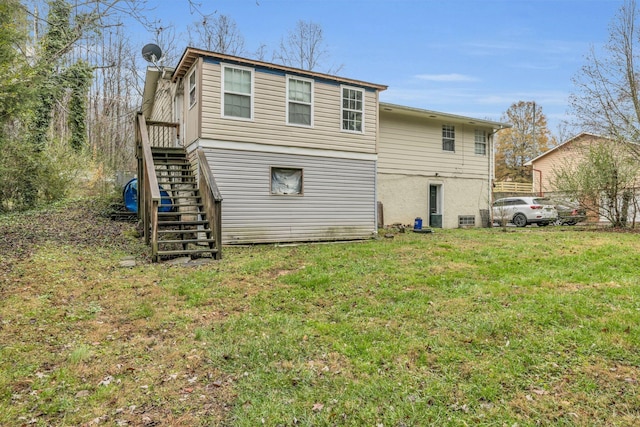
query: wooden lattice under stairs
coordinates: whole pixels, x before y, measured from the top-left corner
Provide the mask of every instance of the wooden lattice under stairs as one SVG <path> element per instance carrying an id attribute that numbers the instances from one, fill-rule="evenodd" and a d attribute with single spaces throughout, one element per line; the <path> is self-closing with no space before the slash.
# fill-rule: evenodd
<path id="1" fill-rule="evenodd" d="M 208 216 L 198 183 L 194 167 L 188 159 L 185 150 L 181 148 L 151 147 L 155 171 L 162 198 L 158 211 L 157 236 L 158 249 L 157 254 L 157 259 L 164 259 L 184 256 L 221 258 L 220 248 L 216 247 L 215 233 L 212 229 L 212 222 Z"/>

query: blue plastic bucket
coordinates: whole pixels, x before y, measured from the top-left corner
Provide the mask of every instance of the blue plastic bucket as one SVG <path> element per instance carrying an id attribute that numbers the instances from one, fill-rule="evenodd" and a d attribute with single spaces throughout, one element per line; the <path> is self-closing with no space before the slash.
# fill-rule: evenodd
<path id="1" fill-rule="evenodd" d="M 422 218 L 418 217 L 416 217 L 414 223 L 414 229 L 417 230 L 421 230 L 422 228 Z"/>
<path id="2" fill-rule="evenodd" d="M 138 212 L 138 202 L 137 198 L 138 188 L 138 183 L 137 178 L 133 178 L 126 184 L 123 190 L 123 197 L 125 206 L 128 211 L 133 212 Z M 170 212 L 173 208 L 171 199 L 169 195 L 165 190 L 160 187 L 161 199 L 161 203 L 159 209 L 160 212 Z"/>

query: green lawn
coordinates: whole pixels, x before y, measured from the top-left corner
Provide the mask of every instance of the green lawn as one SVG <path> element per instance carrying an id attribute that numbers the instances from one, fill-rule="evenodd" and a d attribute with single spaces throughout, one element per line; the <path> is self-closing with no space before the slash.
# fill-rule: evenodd
<path id="1" fill-rule="evenodd" d="M 438 230 L 433 234 L 399 233 L 394 238 L 355 243 L 225 248 L 223 261 L 192 267 L 148 263 L 140 240 L 90 239 L 79 244 L 49 237 L 17 257 L 5 249 L 0 255 L 5 267 L 0 273 L 0 425 L 91 425 L 368 426 L 467 425 L 510 426 L 545 425 L 640 425 L 640 235 L 554 227 L 533 229 Z M 139 258 L 138 266 L 124 269 L 117 264 L 131 252 Z M 0 230 L 18 220 L 0 218 Z"/>

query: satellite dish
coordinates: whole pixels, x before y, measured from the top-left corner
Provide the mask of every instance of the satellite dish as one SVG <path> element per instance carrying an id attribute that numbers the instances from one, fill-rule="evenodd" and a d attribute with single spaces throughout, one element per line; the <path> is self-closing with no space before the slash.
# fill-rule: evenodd
<path id="1" fill-rule="evenodd" d="M 159 60 L 162 56 L 162 51 L 160 47 L 155 44 L 151 43 L 145 45 L 142 49 L 142 56 L 146 61 L 154 63 Z"/>

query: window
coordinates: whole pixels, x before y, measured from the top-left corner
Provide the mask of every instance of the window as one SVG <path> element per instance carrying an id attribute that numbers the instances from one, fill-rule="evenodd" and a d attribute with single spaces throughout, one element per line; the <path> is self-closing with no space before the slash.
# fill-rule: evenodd
<path id="1" fill-rule="evenodd" d="M 197 102 L 196 81 L 196 70 L 194 69 L 190 75 L 189 78 L 188 82 L 189 90 L 189 108 L 193 107 L 196 103 Z"/>
<path id="2" fill-rule="evenodd" d="M 302 169 L 296 168 L 289 168 L 271 167 L 271 194 L 276 195 L 301 195 L 303 192 L 303 176 Z"/>
<path id="3" fill-rule="evenodd" d="M 287 123 L 296 125 L 309 126 L 313 126 L 313 81 L 299 78 L 287 77 Z"/>
<path id="4" fill-rule="evenodd" d="M 364 106 L 364 90 L 347 87 L 342 87 L 342 130 L 363 133 Z"/>
<path id="5" fill-rule="evenodd" d="M 481 130 L 475 130 L 475 154 L 480 155 L 486 155 L 487 141 L 487 136 L 485 131 Z"/>
<path id="6" fill-rule="evenodd" d="M 442 130 L 442 139 L 443 145 L 442 149 L 445 151 L 450 151 L 455 152 L 455 127 L 452 125 L 443 125 Z"/>
<path id="7" fill-rule="evenodd" d="M 473 215 L 459 215 L 458 218 L 458 226 L 461 227 L 474 227 L 475 225 L 475 216 Z"/>
<path id="8" fill-rule="evenodd" d="M 222 113 L 223 117 L 228 117 L 246 119 L 253 119 L 253 72 L 249 69 L 223 66 L 223 83 L 222 88 L 223 94 L 222 99 Z"/>

